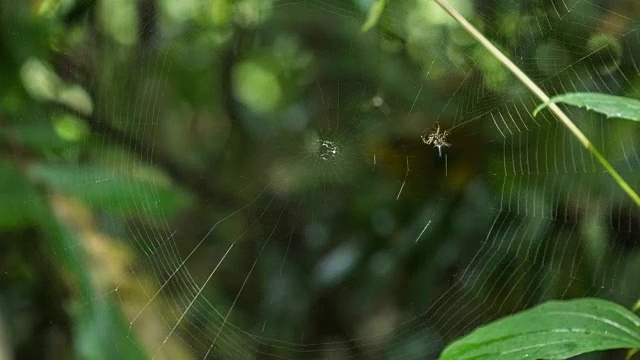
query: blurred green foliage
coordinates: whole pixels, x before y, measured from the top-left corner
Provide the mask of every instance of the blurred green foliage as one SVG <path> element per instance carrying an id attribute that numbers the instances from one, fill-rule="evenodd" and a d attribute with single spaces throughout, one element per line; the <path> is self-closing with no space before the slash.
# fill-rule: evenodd
<path id="1" fill-rule="evenodd" d="M 430 1 L 258 0 L 11 0 L 0 2 L 0 317 L 1 350 L 16 358 L 162 359 L 217 358 L 435 358 L 448 341 L 490 320 L 548 299 L 595 295 L 631 305 L 637 298 L 639 213 L 551 117 L 528 118 L 536 103 L 506 71 Z M 639 87 L 638 7 L 633 1 L 569 2 L 571 12 L 545 1 L 451 1 L 552 94 L 568 89 L 633 94 Z M 595 115 L 577 110 L 571 114 L 617 168 L 638 188 L 637 129 L 628 124 L 605 124 Z M 437 123 L 452 131 L 444 157 L 419 138 Z"/>

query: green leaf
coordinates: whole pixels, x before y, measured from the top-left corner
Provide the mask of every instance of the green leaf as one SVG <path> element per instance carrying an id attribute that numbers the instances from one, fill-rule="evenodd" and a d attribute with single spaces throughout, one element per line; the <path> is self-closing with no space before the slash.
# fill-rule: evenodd
<path id="1" fill-rule="evenodd" d="M 45 200 L 40 197 L 35 197 L 31 203 L 34 214 L 35 222 L 43 232 L 47 238 L 45 250 L 51 255 L 57 271 L 61 272 L 71 293 L 66 309 L 73 320 L 75 358 L 93 360 L 122 359 L 148 359 L 135 334 L 131 333 L 126 319 L 119 305 L 117 296 L 109 296 L 99 292 L 92 274 L 87 268 L 88 257 L 83 246 L 71 229 L 61 222 L 54 216 Z"/>
<path id="2" fill-rule="evenodd" d="M 43 183 L 59 192 L 77 197 L 93 207 L 118 213 L 126 212 L 138 214 L 143 217 L 163 217 L 181 209 L 190 201 L 187 194 L 159 179 L 139 178 L 118 173 L 112 170 L 92 166 L 80 167 L 73 167 L 61 165 L 38 164 L 30 167 L 28 173 L 33 180 Z"/>
<path id="3" fill-rule="evenodd" d="M 598 93 L 580 92 L 557 95 L 553 97 L 547 102 L 538 106 L 534 111 L 532 115 L 536 116 L 538 112 L 547 107 L 553 103 L 563 103 L 578 107 L 584 108 L 606 115 L 607 117 L 618 118 L 635 121 L 640 121 L 640 100 L 630 98 Z"/>
<path id="4" fill-rule="evenodd" d="M 75 350 L 78 358 L 96 360 L 121 359 L 138 359 L 143 360 L 149 358 L 141 346 L 137 337 L 129 331 L 129 325 L 115 297 L 103 297 L 97 293 L 98 300 L 92 300 L 95 304 L 88 306 L 81 307 L 77 314 L 73 314 L 76 318 Z"/>
<path id="5" fill-rule="evenodd" d="M 368 13 L 367 18 L 361 29 L 362 32 L 367 32 L 377 24 L 382 14 L 387 3 L 387 0 L 377 0 L 370 9 Z"/>
<path id="6" fill-rule="evenodd" d="M 564 359 L 587 352 L 611 349 L 640 347 L 640 318 L 620 305 L 600 299 L 586 298 L 568 301 L 552 301 L 499 320 L 479 328 L 468 335 L 450 344 L 440 356 L 440 360 L 489 359 L 495 360 L 540 359 Z"/>
<path id="7" fill-rule="evenodd" d="M 0 205 L 0 229 L 4 229 L 24 226 L 32 222 L 33 216 L 32 200 L 37 195 L 17 167 L 5 159 L 0 159 L 0 190 Z"/>

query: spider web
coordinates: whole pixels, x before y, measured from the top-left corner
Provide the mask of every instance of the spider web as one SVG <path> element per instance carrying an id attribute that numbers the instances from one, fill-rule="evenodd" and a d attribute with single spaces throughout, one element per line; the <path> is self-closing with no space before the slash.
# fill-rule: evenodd
<path id="1" fill-rule="evenodd" d="M 355 358 L 434 359 L 448 342 L 493 319 L 550 299 L 598 296 L 629 304 L 640 296 L 633 280 L 640 270 L 637 209 L 577 140 L 550 113 L 530 116 L 538 101 L 429 1 L 390 1 L 374 32 L 360 32 L 369 1 L 242 1 L 232 6 L 242 25 L 229 31 L 203 22 L 213 4 L 188 3 L 184 8 L 169 1 L 158 2 L 158 9 L 141 14 L 140 33 L 156 31 L 155 38 L 138 40 L 143 46 L 100 46 L 101 51 L 120 54 L 93 60 L 100 76 L 90 84 L 96 103 L 93 130 L 101 136 L 90 147 L 89 160 L 114 170 L 108 174 L 87 171 L 85 187 L 114 186 L 128 192 L 118 217 L 127 219 L 127 229 L 116 229 L 120 220 L 106 221 L 104 227 L 130 241 L 140 260 L 128 270 L 143 292 L 143 299 L 128 308 L 131 337 L 142 336 L 151 358 L 176 358 L 177 351 L 186 358 Z M 534 0 L 456 5 L 549 94 L 583 91 L 638 95 L 639 8 L 631 2 L 559 1 Z M 289 60 L 304 82 L 292 84 L 298 96 L 276 111 L 251 111 L 246 100 L 227 93 L 240 68 L 264 70 L 261 56 L 277 49 L 291 51 Z M 566 111 L 635 189 L 640 188 L 637 128 L 633 123 L 608 119 L 576 109 Z M 165 215 L 160 180 L 192 190 L 196 197 L 182 213 Z M 421 135 L 437 124 L 450 132 L 441 158 L 437 149 L 422 142 Z M 149 311 L 163 319 L 151 337 L 138 334 Z M 122 173 L 155 179 L 141 184 L 116 176 Z M 354 68 L 334 62 L 339 55 L 359 65 Z M 127 299 L 116 283 L 111 290 L 126 305 Z M 280 29 L 298 35 L 282 39 L 273 34 Z M 149 276 L 155 286 L 143 284 Z"/>

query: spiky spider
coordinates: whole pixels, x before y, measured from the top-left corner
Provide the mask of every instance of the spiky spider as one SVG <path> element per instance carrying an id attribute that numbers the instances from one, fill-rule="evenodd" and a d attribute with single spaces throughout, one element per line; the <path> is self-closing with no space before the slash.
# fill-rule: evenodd
<path id="1" fill-rule="evenodd" d="M 422 134 L 421 137 L 424 144 L 431 145 L 438 148 L 440 158 L 442 155 L 442 147 L 449 147 L 452 145 L 446 141 L 449 134 L 449 130 L 445 130 L 441 132 L 439 123 L 436 123 L 436 128 Z"/>
<path id="2" fill-rule="evenodd" d="M 324 160 L 335 160 L 339 154 L 338 146 L 332 142 L 327 140 L 317 140 L 316 143 L 318 147 L 318 153 L 320 157 Z"/>

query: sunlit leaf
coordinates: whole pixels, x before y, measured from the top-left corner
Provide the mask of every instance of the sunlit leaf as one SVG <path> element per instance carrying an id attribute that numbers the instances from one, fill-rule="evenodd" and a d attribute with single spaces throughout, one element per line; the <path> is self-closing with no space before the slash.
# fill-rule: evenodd
<path id="1" fill-rule="evenodd" d="M 570 93 L 554 96 L 546 103 L 540 105 L 534 110 L 533 115 L 536 116 L 539 112 L 553 103 L 563 103 L 593 111 L 606 115 L 607 117 L 625 119 L 635 121 L 640 121 L 640 100 L 606 94 L 598 93 L 579 92 L 577 93 Z"/>
<path id="2" fill-rule="evenodd" d="M 600 299 L 586 298 L 568 301 L 553 301 L 499 320 L 477 329 L 468 335 L 450 344 L 441 355 L 440 360 L 454 359 L 458 360 L 469 359 L 515 360 L 520 359 L 564 359 L 584 353 L 612 349 L 640 347 L 640 318 L 620 305 Z"/>
<path id="3" fill-rule="evenodd" d="M 276 73 L 263 64 L 257 61 L 246 61 L 237 65 L 234 69 L 234 77 L 233 90 L 239 101 L 248 107 L 255 111 L 264 113 L 272 111 L 277 107 L 282 98 L 282 88 Z"/>
<path id="4" fill-rule="evenodd" d="M 382 14 L 387 3 L 387 0 L 376 0 L 376 1 L 369 10 L 366 20 L 361 29 L 362 32 L 367 32 L 377 24 Z"/>

